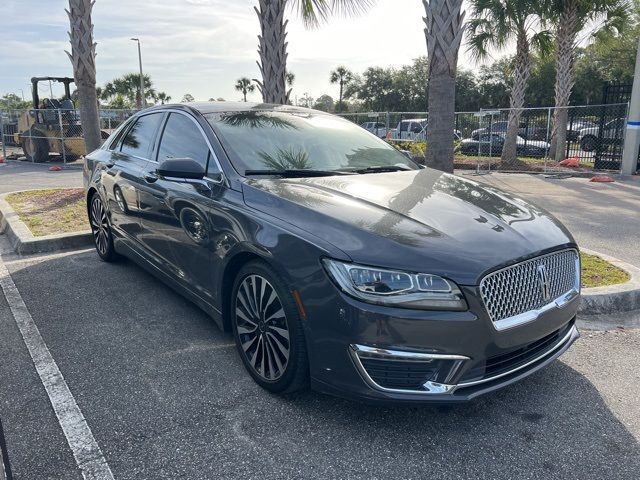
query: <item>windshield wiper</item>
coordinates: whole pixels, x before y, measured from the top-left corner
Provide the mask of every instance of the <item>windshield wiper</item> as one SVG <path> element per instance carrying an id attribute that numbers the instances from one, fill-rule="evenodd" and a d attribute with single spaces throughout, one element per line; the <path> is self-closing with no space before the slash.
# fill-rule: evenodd
<path id="1" fill-rule="evenodd" d="M 371 166 L 363 168 L 356 169 L 344 170 L 342 171 L 349 172 L 354 172 L 359 174 L 374 173 L 394 172 L 401 171 L 408 171 L 413 169 L 405 166 L 393 165 L 388 165 L 386 166 Z"/>
<path id="2" fill-rule="evenodd" d="M 326 170 L 300 169 L 286 169 L 282 170 L 245 170 L 245 176 L 262 176 L 260 175 L 269 176 L 296 177 L 318 177 L 342 175 L 351 175 L 357 172 L 336 171 Z"/>

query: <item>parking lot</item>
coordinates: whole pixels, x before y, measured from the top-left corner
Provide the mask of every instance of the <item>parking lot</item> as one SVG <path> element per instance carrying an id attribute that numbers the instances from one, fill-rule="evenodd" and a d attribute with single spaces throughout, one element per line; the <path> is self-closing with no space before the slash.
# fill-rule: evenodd
<path id="1" fill-rule="evenodd" d="M 640 468 L 640 418 L 637 400 L 640 396 L 640 330 L 584 331 L 582 337 L 557 363 L 517 384 L 465 405 L 453 407 L 383 407 L 358 404 L 308 391 L 281 398 L 262 391 L 245 372 L 229 334 L 223 334 L 207 315 L 129 261 L 105 265 L 91 249 L 21 258 L 9 251 L 5 238 L 0 236 L 1 259 L 88 425 L 106 463 L 117 479 L 166 478 L 396 478 L 637 479 Z M 14 479 L 81 479 L 81 467 L 74 458 L 7 300 L 0 294 L 0 408 Z M 580 242 L 597 242 L 591 219 L 582 224 L 572 216 Z M 79 180 L 79 170 L 67 177 L 53 177 L 72 183 Z M 548 209 L 556 198 L 548 192 L 542 201 Z"/>

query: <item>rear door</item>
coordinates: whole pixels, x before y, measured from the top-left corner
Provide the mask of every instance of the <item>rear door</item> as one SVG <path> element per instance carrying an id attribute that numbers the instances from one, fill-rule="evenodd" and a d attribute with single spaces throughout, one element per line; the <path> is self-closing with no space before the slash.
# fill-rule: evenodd
<path id="1" fill-rule="evenodd" d="M 154 144 L 158 129 L 165 114 L 159 112 L 139 116 L 120 137 L 110 153 L 111 157 L 102 174 L 102 182 L 105 188 L 113 227 L 130 239 L 137 239 L 140 232 L 139 215 L 139 193 L 142 180 L 141 175 L 143 169 L 147 163 Z"/>

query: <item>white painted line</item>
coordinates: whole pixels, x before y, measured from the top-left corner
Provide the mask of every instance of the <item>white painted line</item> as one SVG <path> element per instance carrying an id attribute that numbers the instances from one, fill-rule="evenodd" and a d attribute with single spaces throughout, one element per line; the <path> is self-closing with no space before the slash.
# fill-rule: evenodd
<path id="1" fill-rule="evenodd" d="M 70 390 L 31 316 L 4 263 L 0 256 L 0 285 L 21 334 L 65 436 L 83 476 L 84 480 L 114 480 L 113 475 L 107 462 Z"/>

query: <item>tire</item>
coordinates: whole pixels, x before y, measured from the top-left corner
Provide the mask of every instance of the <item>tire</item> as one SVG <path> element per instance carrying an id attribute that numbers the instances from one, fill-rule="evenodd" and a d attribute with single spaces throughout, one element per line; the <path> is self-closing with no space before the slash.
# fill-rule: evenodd
<path id="1" fill-rule="evenodd" d="M 49 144 L 43 133 L 37 130 L 31 130 L 28 134 L 28 136 L 23 136 L 22 141 L 22 148 L 27 160 L 37 163 L 42 163 L 49 160 Z"/>
<path id="2" fill-rule="evenodd" d="M 302 324 L 293 296 L 283 280 L 262 261 L 251 261 L 241 268 L 235 280 L 231 300 L 231 324 L 238 351 L 245 367 L 255 382 L 263 388 L 273 393 L 287 393 L 306 388 L 308 384 L 309 370 L 306 346 Z"/>
<path id="3" fill-rule="evenodd" d="M 586 135 L 588 136 L 583 137 L 580 143 L 580 146 L 583 151 L 590 152 L 596 150 L 597 144 L 597 138 L 591 135 Z"/>
<path id="4" fill-rule="evenodd" d="M 113 237 L 106 209 L 99 194 L 95 193 L 90 199 L 89 208 L 89 220 L 97 253 L 102 260 L 106 262 L 112 262 L 117 260 L 119 256 L 115 250 L 113 243 Z"/>

